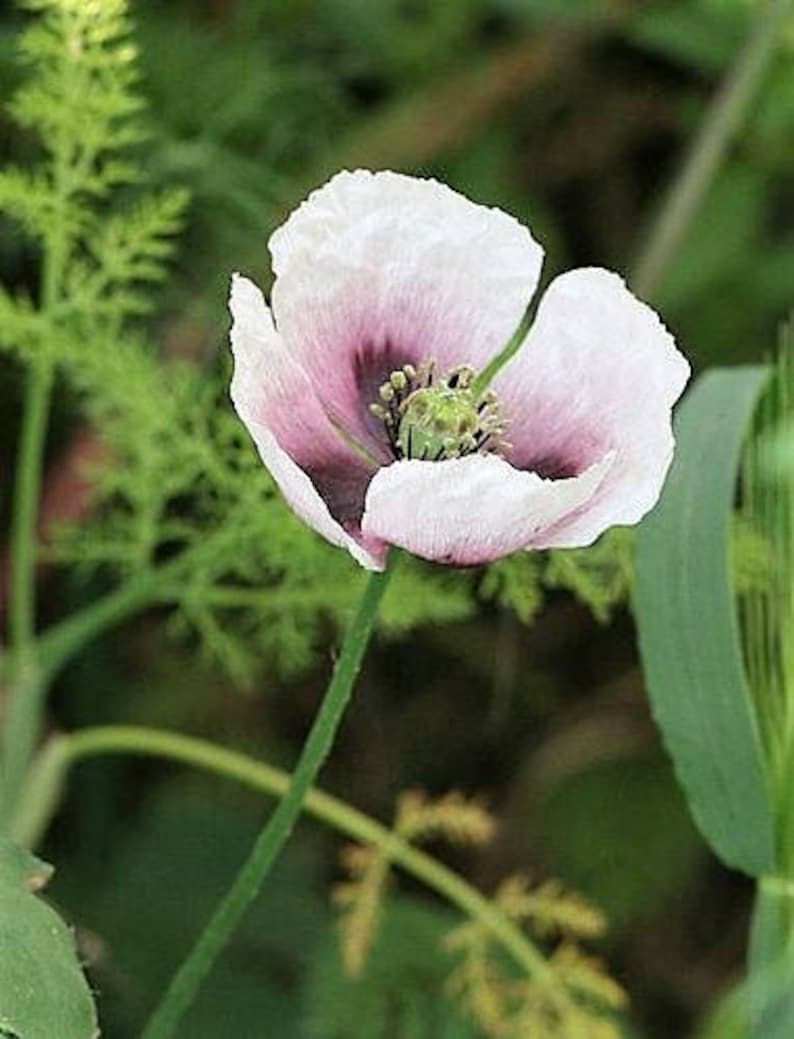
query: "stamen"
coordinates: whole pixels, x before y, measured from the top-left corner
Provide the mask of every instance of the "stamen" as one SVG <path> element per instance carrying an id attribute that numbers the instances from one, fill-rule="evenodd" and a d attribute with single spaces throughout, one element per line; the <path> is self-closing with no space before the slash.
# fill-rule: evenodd
<path id="1" fill-rule="evenodd" d="M 501 436 L 506 428 L 496 396 L 490 389 L 479 396 L 473 392 L 478 376 L 470 365 L 457 366 L 444 376 L 437 378 L 435 361 L 431 359 L 416 367 L 410 363 L 392 372 L 378 390 L 378 400 L 370 405 L 369 411 L 383 423 L 387 438 L 396 458 L 440 461 L 462 457 L 475 452 L 488 453 L 501 451 L 503 447 Z"/>

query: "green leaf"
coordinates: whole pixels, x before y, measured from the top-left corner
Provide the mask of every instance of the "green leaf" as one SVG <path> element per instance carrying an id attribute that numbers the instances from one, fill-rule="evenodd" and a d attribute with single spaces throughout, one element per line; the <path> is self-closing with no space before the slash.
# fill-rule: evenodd
<path id="1" fill-rule="evenodd" d="M 98 1035 L 97 1018 L 90 991 L 77 959 L 73 938 L 69 929 L 55 912 L 34 893 L 46 883 L 52 869 L 4 838 L 0 838 L 0 1036 L 10 1039 L 92 1039 Z"/>
<path id="2" fill-rule="evenodd" d="M 767 373 L 762 367 L 713 371 L 700 378 L 681 409 L 677 425 L 678 445 L 675 461 L 659 506 L 638 533 L 636 564 L 636 611 L 641 652 L 654 713 L 696 822 L 716 853 L 729 865 L 756 876 L 774 869 L 773 823 L 758 728 L 744 670 L 729 570 L 729 540 L 736 481 L 743 435 Z"/>

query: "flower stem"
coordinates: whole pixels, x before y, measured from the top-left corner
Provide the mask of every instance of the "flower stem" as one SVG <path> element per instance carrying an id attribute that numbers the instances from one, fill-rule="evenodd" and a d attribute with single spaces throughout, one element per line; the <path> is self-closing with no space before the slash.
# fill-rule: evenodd
<path id="1" fill-rule="evenodd" d="M 258 838 L 249 857 L 188 956 L 173 978 L 166 992 L 142 1033 L 142 1039 L 166 1039 L 173 1035 L 181 1019 L 194 1000 L 202 983 L 230 938 L 248 906 L 258 893 L 264 880 L 295 825 L 308 792 L 329 752 L 362 662 L 375 622 L 378 607 L 391 571 L 371 575 L 356 614 L 347 634 L 331 680 L 286 792 Z"/>
<path id="2" fill-rule="evenodd" d="M 687 232 L 696 213 L 762 79 L 774 52 L 787 15 L 792 10 L 792 0 L 768 0 L 764 11 L 759 15 L 745 44 L 710 105 L 702 124 L 664 198 L 641 253 L 637 260 L 631 280 L 633 288 L 642 298 L 650 298 L 657 290 Z"/>
<path id="3" fill-rule="evenodd" d="M 282 799 L 290 787 L 290 774 L 250 757 L 203 740 L 175 733 L 133 726 L 102 726 L 84 729 L 72 734 L 54 737 L 42 754 L 40 768 L 33 772 L 40 775 L 39 785 L 43 794 L 25 817 L 20 816 L 17 839 L 26 844 L 35 843 L 62 787 L 66 770 L 83 759 L 108 754 L 130 754 L 182 762 L 244 784 L 253 789 Z M 534 979 L 552 978 L 551 970 L 541 953 L 518 927 L 491 901 L 456 873 L 370 817 L 325 792 L 315 788 L 308 791 L 303 806 L 305 812 L 353 840 L 378 848 L 387 855 L 390 862 L 423 882 L 489 931 L 522 969 Z"/>
<path id="4" fill-rule="evenodd" d="M 516 328 L 503 348 L 490 360 L 486 366 L 474 379 L 471 386 L 471 393 L 476 400 L 483 394 L 497 374 L 508 363 L 521 347 L 531 326 L 535 309 L 534 300 L 530 300 Z"/>

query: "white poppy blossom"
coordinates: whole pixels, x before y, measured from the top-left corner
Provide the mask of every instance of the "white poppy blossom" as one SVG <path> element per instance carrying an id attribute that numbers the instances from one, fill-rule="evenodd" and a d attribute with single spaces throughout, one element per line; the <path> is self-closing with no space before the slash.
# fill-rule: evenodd
<path id="1" fill-rule="evenodd" d="M 574 269 L 554 279 L 542 297 L 533 323 L 516 355 L 481 393 L 475 379 L 517 329 L 539 280 L 544 252 L 526 227 L 502 211 L 478 205 L 436 181 L 362 170 L 339 173 L 302 203 L 269 239 L 275 276 L 270 309 L 254 283 L 235 274 L 231 292 L 234 405 L 286 500 L 303 520 L 370 570 L 382 569 L 390 544 L 436 562 L 460 565 L 483 564 L 520 549 L 587 546 L 610 526 L 636 523 L 656 503 L 674 452 L 671 412 L 689 377 L 689 366 L 655 312 L 632 294 L 618 275 L 598 268 Z"/>

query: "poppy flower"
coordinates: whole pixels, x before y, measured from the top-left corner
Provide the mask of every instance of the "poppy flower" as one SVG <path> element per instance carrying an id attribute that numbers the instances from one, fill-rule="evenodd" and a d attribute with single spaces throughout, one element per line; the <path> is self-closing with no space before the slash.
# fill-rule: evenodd
<path id="1" fill-rule="evenodd" d="M 369 569 L 382 569 L 390 544 L 436 562 L 459 565 L 483 564 L 518 550 L 590 545 L 607 527 L 636 523 L 656 502 L 673 455 L 671 412 L 689 377 L 689 365 L 654 311 L 636 298 L 618 275 L 598 268 L 574 269 L 555 278 L 543 294 L 530 327 L 514 357 L 484 387 L 482 374 L 521 324 L 540 277 L 543 251 L 527 229 L 506 213 L 474 203 L 439 182 L 391 173 L 341 172 L 307 198 L 272 235 L 269 244 L 275 276 L 270 308 L 253 282 L 235 274 L 230 299 L 235 366 L 230 395 L 267 468 L 298 516 Z"/>

